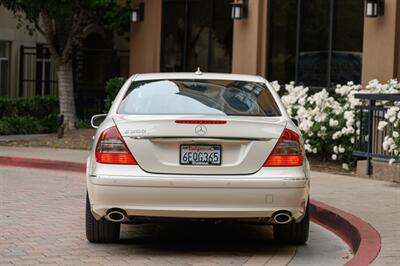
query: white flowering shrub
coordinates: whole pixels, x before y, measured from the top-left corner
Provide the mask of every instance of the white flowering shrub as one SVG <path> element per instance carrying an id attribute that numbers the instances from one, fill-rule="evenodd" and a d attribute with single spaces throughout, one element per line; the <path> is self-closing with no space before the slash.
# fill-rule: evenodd
<path id="1" fill-rule="evenodd" d="M 359 134 L 359 121 L 356 120 L 355 106 L 363 104 L 359 99 L 355 99 L 354 94 L 360 91 L 362 87 L 351 82 L 345 85 L 336 87 L 335 92 L 330 94 L 325 90 L 314 93 L 310 93 L 309 88 L 302 86 L 296 86 L 293 82 L 283 86 L 282 101 L 286 108 L 289 115 L 299 120 L 299 129 L 301 130 L 305 143 L 305 148 L 306 152 L 319 155 L 327 159 L 340 160 L 344 169 L 349 169 L 349 164 L 354 164 L 354 159 L 352 155 L 354 148 L 355 136 Z M 383 149 L 395 155 L 400 155 L 400 103 L 390 103 L 382 101 L 377 103 L 383 105 L 389 104 L 394 107 L 389 108 L 385 116 L 385 120 L 379 123 L 378 129 L 383 131 L 387 134 L 383 143 Z M 382 85 L 378 80 L 371 80 L 362 93 L 400 93 L 400 83 L 393 79 Z M 279 91 L 281 87 L 276 81 L 272 83 L 275 90 Z M 389 130 L 388 125 L 392 125 Z"/>
<path id="2" fill-rule="evenodd" d="M 400 108 L 397 106 L 393 106 L 388 109 L 385 115 L 385 120 L 378 123 L 378 130 L 383 131 L 385 134 L 384 140 L 382 146 L 383 150 L 389 153 L 395 155 L 392 157 L 397 157 L 400 153 Z M 390 165 L 391 164 L 396 161 L 394 158 L 389 161 Z M 397 105 L 400 103 L 396 103 Z"/>
<path id="3" fill-rule="evenodd" d="M 340 160 L 344 163 L 342 167 L 348 169 L 348 163 L 353 161 L 352 155 L 355 138 L 356 127 L 355 114 L 355 106 L 359 104 L 359 100 L 354 98 L 354 93 L 360 90 L 361 86 L 350 83 L 344 86 L 338 86 L 335 91 L 337 93 L 332 96 L 325 90 L 310 94 L 308 87 L 299 86 L 295 86 L 293 82 L 284 86 L 282 101 L 291 117 L 299 119 L 299 128 L 302 132 L 305 143 L 305 149 L 307 153 L 318 154 L 326 158 L 330 158 L 334 160 Z M 277 87 L 275 83 L 274 88 Z"/>
<path id="4" fill-rule="evenodd" d="M 400 102 L 393 102 L 383 101 L 378 104 L 388 107 L 387 111 L 384 116 L 384 120 L 379 122 L 377 129 L 385 133 L 384 140 L 382 146 L 383 150 L 391 154 L 395 157 L 399 156 L 400 152 Z M 370 81 L 367 87 L 368 91 L 375 93 L 400 93 L 400 84 L 397 80 L 393 79 L 385 84 L 381 84 L 376 80 Z M 396 161 L 393 157 L 389 162 L 390 164 Z"/>
<path id="5" fill-rule="evenodd" d="M 384 93 L 388 94 L 399 93 L 400 88 L 400 84 L 396 79 L 392 79 L 390 80 L 386 83 L 382 84 L 376 79 L 372 80 L 371 80 L 366 87 L 366 91 L 362 91 L 364 92 L 371 93 Z"/>

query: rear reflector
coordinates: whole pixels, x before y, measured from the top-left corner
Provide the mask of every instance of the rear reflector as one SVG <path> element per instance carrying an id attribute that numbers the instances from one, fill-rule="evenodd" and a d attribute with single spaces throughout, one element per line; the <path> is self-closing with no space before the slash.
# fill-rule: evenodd
<path id="1" fill-rule="evenodd" d="M 221 120 L 175 120 L 175 123 L 182 124 L 225 124 L 228 122 Z"/>
<path id="2" fill-rule="evenodd" d="M 96 147 L 96 162 L 100 163 L 109 164 L 132 164 L 136 165 L 137 163 L 136 161 L 128 149 L 124 141 L 117 128 L 114 126 L 103 131 L 100 136 L 99 140 Z"/>
<path id="3" fill-rule="evenodd" d="M 300 136 L 292 130 L 285 128 L 280 137 L 275 147 L 263 166 L 268 167 L 282 167 L 299 166 L 303 165 L 303 152 L 301 146 L 300 140 Z"/>

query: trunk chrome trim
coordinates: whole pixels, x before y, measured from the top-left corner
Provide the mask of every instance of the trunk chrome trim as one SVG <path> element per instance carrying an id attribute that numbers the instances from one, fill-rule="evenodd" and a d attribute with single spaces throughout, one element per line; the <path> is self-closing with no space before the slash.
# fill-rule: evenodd
<path id="1" fill-rule="evenodd" d="M 172 137 L 168 136 L 124 136 L 131 139 L 144 139 L 158 141 L 172 142 L 184 139 L 184 140 L 203 141 L 217 141 L 221 140 L 230 141 L 270 141 L 274 138 L 252 138 L 222 137 L 202 137 L 194 136 L 196 137 L 186 136 L 176 136 Z"/>

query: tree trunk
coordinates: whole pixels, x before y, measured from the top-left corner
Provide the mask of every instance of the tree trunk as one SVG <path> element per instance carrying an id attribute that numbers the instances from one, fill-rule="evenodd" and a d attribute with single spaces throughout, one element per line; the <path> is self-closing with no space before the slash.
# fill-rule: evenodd
<path id="1" fill-rule="evenodd" d="M 60 108 L 60 112 L 64 117 L 64 125 L 66 130 L 71 130 L 76 129 L 76 121 L 77 123 L 76 113 L 74 93 L 73 80 L 73 75 L 71 62 L 67 63 L 60 63 L 57 70 L 58 82 L 59 98 Z"/>

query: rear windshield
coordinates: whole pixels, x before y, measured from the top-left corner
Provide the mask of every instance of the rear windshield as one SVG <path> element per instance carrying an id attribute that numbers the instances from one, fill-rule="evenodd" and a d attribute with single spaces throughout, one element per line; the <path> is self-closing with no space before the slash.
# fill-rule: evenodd
<path id="1" fill-rule="evenodd" d="M 150 80 L 146 81 L 137 81 L 132 83 L 121 103 L 118 110 L 118 114 L 199 114 L 216 115 L 239 116 L 281 116 L 280 111 L 275 101 L 266 85 L 262 83 L 242 81 L 226 80 Z"/>

